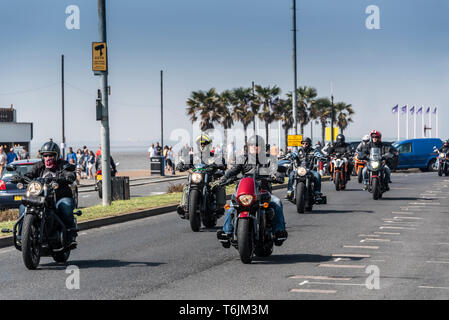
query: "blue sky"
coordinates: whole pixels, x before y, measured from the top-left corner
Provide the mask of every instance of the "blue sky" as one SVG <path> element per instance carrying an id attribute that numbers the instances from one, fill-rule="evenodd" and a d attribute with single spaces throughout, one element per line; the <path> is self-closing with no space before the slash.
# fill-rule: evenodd
<path id="1" fill-rule="evenodd" d="M 265 85 L 277 85 L 286 93 L 293 88 L 292 59 L 291 0 L 193 0 L 189 1 L 177 0 L 128 1 L 108 0 L 107 4 L 108 24 L 109 83 L 113 89 L 110 98 L 110 123 L 112 144 L 122 141 L 150 141 L 159 139 L 160 70 L 164 70 L 165 135 L 166 139 L 174 128 L 192 128 L 185 113 L 185 101 L 193 90 L 204 90 L 214 87 L 219 91 L 240 86 L 250 86 L 252 81 Z M 374 127 L 392 139 L 396 137 L 396 119 L 390 109 L 397 104 L 439 106 L 441 119 L 448 118 L 449 58 L 449 1 L 371 0 L 298 0 L 298 84 L 316 87 L 320 97 L 330 95 L 330 82 L 333 82 L 335 100 L 353 104 L 356 114 L 346 134 L 358 138 Z M 91 42 L 98 40 L 96 0 L 19 0 L 0 3 L 0 38 L 2 42 L 0 53 L 0 106 L 14 104 L 18 111 L 18 121 L 34 121 L 35 144 L 51 136 L 60 141 L 61 125 L 60 55 L 65 54 L 66 106 L 66 135 L 68 142 L 90 141 L 96 144 L 100 135 L 99 123 L 95 121 L 95 94 L 100 82 L 91 71 Z M 376 4 L 380 10 L 380 30 L 368 30 L 365 26 L 365 8 Z M 77 5 L 80 10 L 80 30 L 67 30 L 65 9 L 68 5 Z M 440 123 L 440 136 L 449 137 L 449 129 Z M 315 125 L 314 137 L 319 136 L 319 128 Z"/>

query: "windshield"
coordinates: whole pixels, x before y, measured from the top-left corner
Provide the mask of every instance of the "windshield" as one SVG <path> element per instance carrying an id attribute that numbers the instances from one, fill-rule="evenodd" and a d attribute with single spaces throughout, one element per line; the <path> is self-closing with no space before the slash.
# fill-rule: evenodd
<path id="1" fill-rule="evenodd" d="M 379 148 L 371 148 L 370 154 L 370 158 L 371 160 L 375 160 L 376 161 L 381 160 L 382 156 L 381 149 Z"/>
<path id="2" fill-rule="evenodd" d="M 32 165 L 16 165 L 16 170 L 12 171 L 9 171 L 5 168 L 2 173 L 1 179 L 9 178 L 13 176 L 18 174 L 23 175 L 27 173 L 32 169 Z"/>
<path id="3" fill-rule="evenodd" d="M 275 157 L 271 156 L 269 158 L 269 162 L 268 166 L 260 166 L 259 169 L 259 176 L 271 176 L 276 174 L 278 169 L 277 159 Z"/>

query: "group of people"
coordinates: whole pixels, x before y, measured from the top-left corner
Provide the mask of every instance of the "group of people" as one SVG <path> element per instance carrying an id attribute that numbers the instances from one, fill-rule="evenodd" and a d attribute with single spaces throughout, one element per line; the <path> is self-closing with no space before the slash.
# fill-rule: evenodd
<path id="1" fill-rule="evenodd" d="M 26 147 L 24 146 L 23 146 L 21 151 L 16 153 L 13 147 L 10 148 L 8 153 L 6 154 L 4 151 L 4 147 L 0 145 L 0 177 L 1 177 L 4 167 L 8 164 L 15 161 L 20 160 L 26 160 L 30 159 L 30 156 L 28 151 Z"/>
<path id="2" fill-rule="evenodd" d="M 77 174 L 79 179 L 95 179 L 94 167 L 95 168 L 99 158 L 101 155 L 101 145 L 95 153 L 87 148 L 87 146 L 83 146 L 83 149 L 79 148 L 75 154 L 72 147 L 69 147 L 65 160 L 69 163 L 75 165 L 77 170 Z"/>
<path id="3" fill-rule="evenodd" d="M 156 142 L 156 147 L 153 143 L 148 150 L 148 156 L 149 158 L 154 157 L 163 157 L 164 159 L 165 170 L 166 170 L 170 172 L 174 175 L 176 174 L 175 169 L 175 155 L 172 146 L 169 146 L 165 145 L 163 149 L 159 142 Z"/>

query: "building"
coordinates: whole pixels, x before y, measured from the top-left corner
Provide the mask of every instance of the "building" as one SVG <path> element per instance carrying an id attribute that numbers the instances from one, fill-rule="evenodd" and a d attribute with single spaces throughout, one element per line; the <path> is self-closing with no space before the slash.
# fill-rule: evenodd
<path id="1" fill-rule="evenodd" d="M 24 146 L 30 151 L 30 143 L 33 138 L 33 123 L 18 123 L 16 120 L 16 111 L 13 107 L 13 105 L 9 108 L 0 108 L 0 145 L 3 146 L 4 150 L 8 150 L 12 147 L 14 147 L 16 151 Z"/>

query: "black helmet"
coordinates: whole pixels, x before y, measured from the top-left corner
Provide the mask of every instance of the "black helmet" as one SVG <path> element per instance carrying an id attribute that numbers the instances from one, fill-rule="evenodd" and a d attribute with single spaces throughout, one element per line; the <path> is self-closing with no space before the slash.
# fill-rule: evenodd
<path id="1" fill-rule="evenodd" d="M 301 143 L 307 142 L 309 145 L 310 147 L 312 144 L 312 140 L 308 137 L 307 137 L 301 141 L 303 142 Z"/>
<path id="2" fill-rule="evenodd" d="M 261 136 L 257 135 L 252 135 L 248 140 L 248 146 L 256 146 L 256 145 L 262 148 L 262 150 L 265 150 L 265 144 L 264 140 Z"/>
<path id="3" fill-rule="evenodd" d="M 449 144 L 449 139 L 445 141 L 444 142 L 444 143 L 442 144 L 447 145 Z"/>
<path id="4" fill-rule="evenodd" d="M 339 134 L 338 136 L 337 134 L 336 141 L 338 143 L 344 143 L 345 141 L 345 136 L 343 134 Z"/>
<path id="5" fill-rule="evenodd" d="M 51 140 L 47 142 L 42 145 L 40 152 L 41 157 L 43 157 L 44 154 L 52 153 L 55 155 L 56 159 L 59 159 L 60 155 L 60 150 L 59 146 L 50 139 Z"/>

